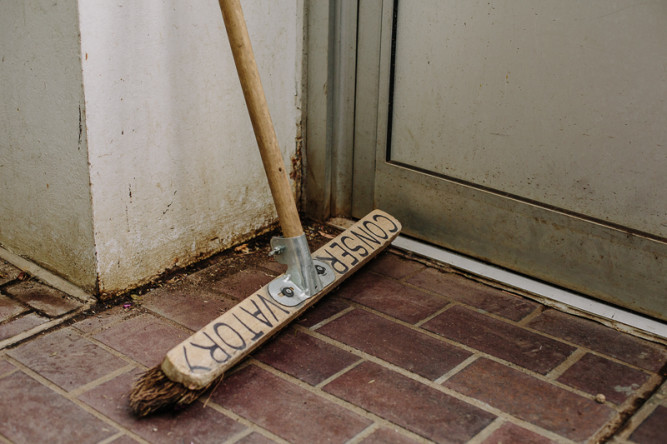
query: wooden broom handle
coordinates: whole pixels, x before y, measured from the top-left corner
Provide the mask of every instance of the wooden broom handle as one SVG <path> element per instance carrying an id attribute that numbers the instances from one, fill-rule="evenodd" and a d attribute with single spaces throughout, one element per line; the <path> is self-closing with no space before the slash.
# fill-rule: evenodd
<path id="1" fill-rule="evenodd" d="M 284 237 L 297 237 L 304 233 L 300 221 L 298 212 L 289 182 L 263 89 L 242 10 L 239 0 L 219 0 L 220 6 L 237 70 L 255 135 L 277 212 Z"/>

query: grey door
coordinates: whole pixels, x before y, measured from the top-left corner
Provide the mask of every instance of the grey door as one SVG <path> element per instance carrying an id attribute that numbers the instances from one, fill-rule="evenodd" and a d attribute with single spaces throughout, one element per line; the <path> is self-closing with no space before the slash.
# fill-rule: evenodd
<path id="1" fill-rule="evenodd" d="M 359 218 L 374 207 L 386 210 L 401 220 L 407 234 L 447 248 L 656 318 L 667 318 L 667 1 L 641 2 L 626 0 L 500 0 L 494 1 L 422 0 L 418 2 L 373 0 L 360 2 L 357 17 L 357 52 L 352 213 Z"/>

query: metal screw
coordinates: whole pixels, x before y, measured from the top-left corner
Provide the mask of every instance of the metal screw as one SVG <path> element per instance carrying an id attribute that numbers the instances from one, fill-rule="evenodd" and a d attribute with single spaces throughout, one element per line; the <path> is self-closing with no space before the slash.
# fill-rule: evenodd
<path id="1" fill-rule="evenodd" d="M 326 274 L 326 270 L 323 266 L 319 265 L 315 265 L 315 268 L 318 275 L 322 275 Z"/>
<path id="2" fill-rule="evenodd" d="M 283 245 L 275 247 L 267 254 L 270 256 L 279 255 L 283 253 L 285 249 L 285 246 L 281 246 Z"/>
<path id="3" fill-rule="evenodd" d="M 281 292 L 284 296 L 289 297 L 293 297 L 294 295 L 294 289 L 290 287 L 286 287 L 281 289 Z"/>

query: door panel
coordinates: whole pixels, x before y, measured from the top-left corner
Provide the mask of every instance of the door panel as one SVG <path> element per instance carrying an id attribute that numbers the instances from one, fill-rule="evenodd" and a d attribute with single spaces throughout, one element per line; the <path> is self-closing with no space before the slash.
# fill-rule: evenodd
<path id="1" fill-rule="evenodd" d="M 374 170 L 372 199 L 366 191 L 353 191 L 353 211 L 363 214 L 369 201 L 399 218 L 409 234 L 471 256 L 661 319 L 667 319 L 667 123 L 667 3 L 599 0 L 579 1 L 423 1 L 416 4 L 379 1 L 359 3 L 358 48 L 377 48 L 357 53 L 357 94 L 378 91 L 375 111 L 369 111 L 369 99 L 357 103 L 355 123 L 355 182 L 365 164 Z M 364 160 L 372 149 L 376 155 L 374 165 Z M 363 17 L 382 17 L 367 24 Z"/>

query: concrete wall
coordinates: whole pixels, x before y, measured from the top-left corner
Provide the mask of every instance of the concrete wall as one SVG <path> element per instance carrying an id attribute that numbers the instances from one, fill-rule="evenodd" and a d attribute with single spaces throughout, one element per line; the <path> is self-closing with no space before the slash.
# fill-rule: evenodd
<path id="1" fill-rule="evenodd" d="M 80 259 L 97 279 L 100 293 L 113 293 L 144 282 L 168 268 L 183 265 L 227 247 L 275 221 L 275 213 L 232 60 L 217 2 L 144 1 L 118 0 L 110 1 L 78 0 L 79 28 L 75 27 L 75 7 L 68 3 L 72 21 L 64 28 L 74 36 L 80 28 L 81 43 L 70 60 L 60 60 L 58 64 L 79 79 L 75 105 L 81 98 L 81 68 L 85 100 L 82 177 L 74 186 L 88 204 L 78 215 L 88 230 L 85 245 L 89 254 Z M 275 2 L 255 0 L 242 2 L 284 158 L 290 166 L 300 134 L 301 71 L 303 28 L 303 1 Z M 67 257 L 60 254 L 50 267 L 79 284 L 88 286 L 90 281 L 79 278 L 65 263 Z M 19 216 L 33 220 L 36 232 L 43 233 L 49 223 L 71 232 L 71 227 L 61 220 L 47 221 L 38 213 Z M 27 171 L 21 178 L 3 179 L 17 188 L 36 182 Z M 74 106 L 74 134 L 67 133 L 74 143 L 70 149 L 78 153 L 78 106 Z M 64 123 L 58 122 L 68 110 L 63 107 L 50 117 L 53 126 L 64 132 Z M 14 174 L 22 158 L 8 160 L 6 168 Z M 3 14 L 8 25 L 16 21 L 20 11 Z M 38 107 L 42 97 L 32 93 L 25 100 Z M 62 243 L 72 248 L 82 240 L 71 236 Z M 41 262 L 40 255 L 18 248 L 18 252 Z M 12 213 L 19 204 L 11 199 L 6 206 Z M 70 159 L 60 159 L 63 167 L 71 165 Z M 37 147 L 35 157 L 44 156 L 43 150 Z M 58 206 L 53 212 L 62 219 L 62 215 Z M 9 245 L 3 233 L 0 243 Z M 41 189 L 36 188 L 33 194 L 40 197 Z M 14 75 L 22 75 L 20 65 Z M 17 128 L 13 120 L 6 125 Z"/>
<path id="2" fill-rule="evenodd" d="M 95 287 L 96 272 L 85 130 L 80 52 L 76 1 L 55 2 L 42 0 L 0 0 L 0 132 L 0 245 L 60 273 L 88 289 Z"/>

